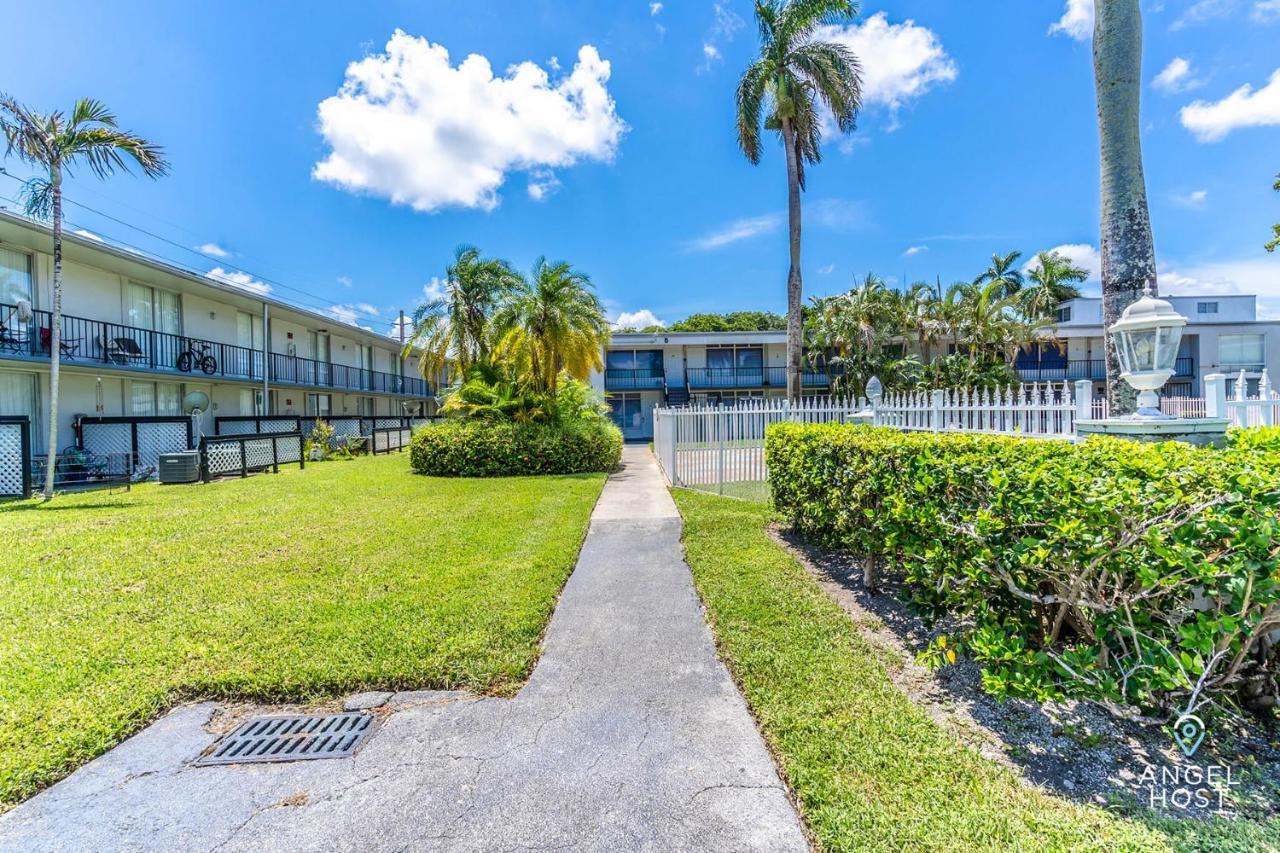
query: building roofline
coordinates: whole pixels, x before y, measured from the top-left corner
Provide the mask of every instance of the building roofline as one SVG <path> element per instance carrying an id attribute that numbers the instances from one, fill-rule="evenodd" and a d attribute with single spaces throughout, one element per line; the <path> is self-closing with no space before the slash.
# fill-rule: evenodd
<path id="1" fill-rule="evenodd" d="M 247 289 L 225 283 L 189 268 L 107 242 L 86 238 L 73 232 L 63 231 L 63 241 L 79 248 L 108 254 L 125 263 L 133 263 L 242 299 L 290 311 L 329 325 L 337 324 L 342 330 L 375 339 L 381 343 L 400 347 L 400 341 L 394 337 L 347 323 L 329 314 Z M 10 224 L 52 238 L 52 227 L 12 211 L 0 210 L 0 224 Z"/>

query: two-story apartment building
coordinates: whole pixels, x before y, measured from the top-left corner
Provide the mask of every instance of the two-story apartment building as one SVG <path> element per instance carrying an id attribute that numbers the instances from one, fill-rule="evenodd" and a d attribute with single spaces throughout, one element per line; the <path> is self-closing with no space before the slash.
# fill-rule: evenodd
<path id="1" fill-rule="evenodd" d="M 652 438 L 652 411 L 655 406 L 694 403 L 719 403 L 743 397 L 784 396 L 786 335 L 784 331 L 698 333 L 616 333 L 605 355 L 605 370 L 592 376 L 593 385 L 606 394 L 615 419 L 628 439 Z M 1251 295 L 1171 296 L 1173 307 L 1188 318 L 1173 377 L 1162 392 L 1168 396 L 1201 396 L 1204 376 L 1221 371 L 1231 376 L 1230 392 L 1240 371 L 1244 369 L 1252 394 L 1265 367 L 1273 378 L 1280 376 L 1280 322 L 1256 320 L 1256 298 Z M 1095 394 L 1105 393 L 1105 366 L 1100 298 L 1083 297 L 1059 305 L 1053 341 L 1019 354 L 1014 364 L 1023 382 L 1095 380 Z M 828 391 L 828 378 L 823 372 L 805 372 L 803 383 L 806 394 L 821 395 Z"/>
<path id="2" fill-rule="evenodd" d="M 1254 393 L 1264 367 L 1275 377 L 1280 366 L 1280 322 L 1258 320 L 1255 295 L 1217 295 L 1164 297 L 1187 319 L 1175 367 L 1175 375 L 1161 392 L 1166 396 L 1202 397 L 1204 376 L 1221 372 L 1230 376 L 1229 393 L 1233 393 L 1235 378 L 1244 369 L 1248 383 L 1247 393 Z M 1057 309 L 1055 336 L 1059 344 L 1047 344 L 1019 355 L 1015 363 L 1024 381 L 1094 379 L 1096 393 L 1103 393 L 1105 370 L 1101 298 L 1084 297 L 1063 302 Z"/>
<path id="3" fill-rule="evenodd" d="M 201 428 L 212 434 L 216 416 L 291 414 L 316 416 L 428 414 L 433 402 L 430 385 L 419 376 L 416 360 L 400 358 L 401 343 L 385 335 L 342 323 L 329 316 L 276 299 L 268 293 L 241 288 L 102 242 L 68 233 L 64 241 L 59 418 L 60 445 L 74 443 L 72 425 L 78 416 L 182 415 L 182 400 L 189 391 L 202 390 L 212 399 Z M 47 435 L 52 261 L 50 229 L 20 216 L 0 211 L 0 415 L 29 415 L 36 449 L 41 450 Z"/>

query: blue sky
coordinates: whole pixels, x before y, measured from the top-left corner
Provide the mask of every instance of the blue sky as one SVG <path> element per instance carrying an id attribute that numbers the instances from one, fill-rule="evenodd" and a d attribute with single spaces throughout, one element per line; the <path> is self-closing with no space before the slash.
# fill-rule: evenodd
<path id="1" fill-rule="evenodd" d="M 471 243 L 527 269 L 539 254 L 569 260 L 591 275 L 612 313 L 647 311 L 667 323 L 701 310 L 785 308 L 785 168 L 776 142 L 753 167 L 737 151 L 733 88 L 757 47 L 746 0 L 584 2 L 219 3 L 194 14 L 157 1 L 114 4 L 51 1 L 7 9 L 0 87 L 41 110 L 67 106 L 81 95 L 104 99 L 131 128 L 165 145 L 174 171 L 163 180 L 79 178 L 68 188 L 71 199 L 171 241 L 165 243 L 78 207 L 68 213 L 77 227 L 254 285 L 267 279 L 275 294 L 379 328 L 423 298 L 459 243 Z M 993 252 L 1071 246 L 1078 262 L 1091 266 L 1098 237 L 1097 141 L 1089 37 L 1092 0 L 1025 0 L 993 6 L 906 0 L 865 5 L 855 26 L 828 34 L 854 46 L 866 67 L 868 103 L 855 135 L 827 139 L 824 162 L 810 171 L 804 249 L 806 295 L 838 292 L 869 270 L 895 281 L 973 278 Z M 1270 189 L 1280 165 L 1280 74 L 1280 0 L 1147 0 L 1143 116 L 1148 185 L 1164 292 L 1258 292 L 1268 314 L 1280 317 L 1280 259 L 1261 249 L 1280 213 L 1280 195 Z M 207 247 L 204 258 L 173 245 Z"/>

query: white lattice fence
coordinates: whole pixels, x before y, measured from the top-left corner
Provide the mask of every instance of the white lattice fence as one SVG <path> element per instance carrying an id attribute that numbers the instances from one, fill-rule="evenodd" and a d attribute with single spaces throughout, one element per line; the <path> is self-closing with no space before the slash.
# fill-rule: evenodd
<path id="1" fill-rule="evenodd" d="M 81 422 L 81 444 L 88 453 L 103 456 L 114 456 L 133 453 L 132 424 L 119 422 L 107 423 Z"/>
<path id="2" fill-rule="evenodd" d="M 29 423 L 16 419 L 0 423 L 0 497 L 26 497 L 29 492 L 30 454 Z"/>
<path id="3" fill-rule="evenodd" d="M 144 422 L 137 424 L 137 452 L 138 466 L 158 469 L 159 454 L 189 450 L 189 425 L 185 423 L 169 422 L 156 423 Z"/>

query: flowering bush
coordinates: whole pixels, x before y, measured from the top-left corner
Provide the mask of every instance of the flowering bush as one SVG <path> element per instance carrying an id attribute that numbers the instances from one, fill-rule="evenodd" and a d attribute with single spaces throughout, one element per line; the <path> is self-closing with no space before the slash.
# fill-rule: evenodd
<path id="1" fill-rule="evenodd" d="M 559 422 L 525 423 L 483 419 L 452 419 L 424 427 L 415 433 L 410 444 L 410 463 L 416 472 L 435 476 L 498 476 L 536 474 L 556 474 L 612 471 L 620 461 L 623 441 L 620 431 L 610 420 L 597 417 Z"/>
<path id="2" fill-rule="evenodd" d="M 1213 703 L 1265 711 L 1278 705 L 1276 632 L 1280 627 L 1280 576 L 1277 572 L 1280 457 L 1259 440 L 1238 439 L 1223 450 L 1100 438 L 1078 443 L 968 434 L 911 433 L 857 426 L 780 424 L 769 429 L 765 447 L 774 504 L 795 528 L 818 541 L 850 549 L 866 559 L 866 582 L 874 589 L 877 566 L 902 574 L 917 608 L 930 617 L 950 615 L 962 625 L 959 651 L 982 663 L 985 689 L 998 696 L 1091 699 L 1129 716 L 1175 717 Z"/>

